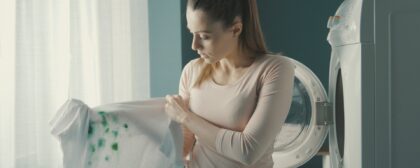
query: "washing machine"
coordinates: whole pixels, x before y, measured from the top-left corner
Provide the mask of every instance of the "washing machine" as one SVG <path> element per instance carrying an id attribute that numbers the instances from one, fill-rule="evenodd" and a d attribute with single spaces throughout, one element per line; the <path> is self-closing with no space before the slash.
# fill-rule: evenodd
<path id="1" fill-rule="evenodd" d="M 345 0 L 340 6 L 336 12 L 335 16 L 331 16 L 328 21 L 327 26 L 330 30 L 327 39 L 331 46 L 331 55 L 329 71 L 329 85 L 327 90 L 322 84 L 316 75 L 307 67 L 298 61 L 292 59 L 296 66 L 295 71 L 295 79 L 292 104 L 287 119 L 280 132 L 275 139 L 273 156 L 274 168 L 295 167 L 299 167 L 316 155 L 325 141 L 329 144 L 329 151 L 324 160 L 323 167 L 328 168 L 362 168 L 362 135 L 361 128 L 362 124 L 361 107 L 361 49 L 364 44 L 360 42 L 360 23 L 362 4 L 362 0 Z M 327 134 L 329 134 L 329 139 L 326 141 Z"/>

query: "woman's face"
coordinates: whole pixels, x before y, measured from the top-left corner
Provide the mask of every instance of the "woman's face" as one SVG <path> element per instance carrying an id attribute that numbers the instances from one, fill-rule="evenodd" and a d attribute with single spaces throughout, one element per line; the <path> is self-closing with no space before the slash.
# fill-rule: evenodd
<path id="1" fill-rule="evenodd" d="M 193 36 L 192 45 L 192 49 L 198 53 L 206 62 L 211 64 L 217 62 L 226 57 L 229 57 L 237 49 L 238 43 L 238 38 L 239 34 L 233 26 L 229 28 L 224 28 L 222 22 L 212 22 L 202 10 L 193 10 L 189 7 L 187 7 L 186 18 L 187 16 L 187 26 L 189 30 Z"/>

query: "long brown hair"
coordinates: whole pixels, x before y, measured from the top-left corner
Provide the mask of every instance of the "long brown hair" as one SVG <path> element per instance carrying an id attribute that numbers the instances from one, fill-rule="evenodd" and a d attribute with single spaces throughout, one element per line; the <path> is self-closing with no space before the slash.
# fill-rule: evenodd
<path id="1" fill-rule="evenodd" d="M 256 0 L 188 0 L 187 6 L 193 10 L 201 10 L 206 13 L 211 21 L 221 21 L 225 29 L 232 26 L 234 21 L 235 17 L 240 17 L 242 20 L 243 28 L 239 38 L 239 46 L 242 51 L 246 51 L 247 50 L 253 52 L 256 56 L 265 54 L 270 53 L 267 48 L 265 43 L 263 34 L 261 29 L 260 24 L 257 5 Z M 212 64 L 205 64 L 204 59 L 200 58 L 197 63 L 203 66 L 202 70 L 194 84 L 193 87 L 199 86 L 206 80 L 211 76 L 214 68 Z"/>

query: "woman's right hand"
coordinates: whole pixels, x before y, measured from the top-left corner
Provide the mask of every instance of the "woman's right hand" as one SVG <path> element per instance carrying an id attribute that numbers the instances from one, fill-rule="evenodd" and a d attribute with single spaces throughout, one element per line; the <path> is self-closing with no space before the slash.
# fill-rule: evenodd
<path id="1" fill-rule="evenodd" d="M 168 95 L 165 97 L 167 102 L 165 106 L 165 111 L 168 116 L 173 120 L 177 122 L 182 124 L 185 120 L 187 117 L 188 113 L 191 113 L 187 105 L 184 101 L 181 96 L 177 95 Z"/>

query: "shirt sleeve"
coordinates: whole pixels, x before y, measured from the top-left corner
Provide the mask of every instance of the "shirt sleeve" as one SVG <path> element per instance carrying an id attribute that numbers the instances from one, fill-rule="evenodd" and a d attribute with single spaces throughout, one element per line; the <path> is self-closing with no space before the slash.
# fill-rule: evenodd
<path id="1" fill-rule="evenodd" d="M 189 61 L 183 69 L 180 80 L 179 87 L 179 94 L 188 105 L 189 107 L 190 90 L 192 78 L 192 61 Z M 184 126 L 182 128 L 184 140 L 183 151 L 183 156 L 186 157 L 189 153 L 195 141 L 195 139 L 194 135 L 189 129 Z"/>
<path id="2" fill-rule="evenodd" d="M 265 151 L 267 151 L 269 147 L 272 147 L 274 139 L 279 132 L 286 118 L 291 105 L 293 91 L 294 75 L 294 64 L 289 60 L 283 59 L 285 60 L 274 65 L 267 69 L 266 74 L 262 76 L 261 86 L 255 111 L 242 132 L 234 131 L 226 129 L 221 129 L 217 132 L 215 146 L 217 152 L 242 163 L 248 165 L 252 165 L 262 157 Z"/>
<path id="3" fill-rule="evenodd" d="M 192 75 L 193 71 L 192 66 L 194 60 L 188 62 L 183 69 L 181 75 L 179 85 L 179 95 L 188 103 L 190 96 L 190 90 L 192 83 Z"/>

